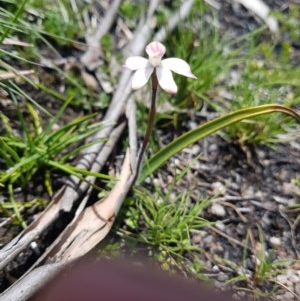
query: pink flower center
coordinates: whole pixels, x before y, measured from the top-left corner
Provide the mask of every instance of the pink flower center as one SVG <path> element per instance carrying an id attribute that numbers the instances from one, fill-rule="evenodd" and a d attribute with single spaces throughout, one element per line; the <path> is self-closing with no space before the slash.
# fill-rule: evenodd
<path id="1" fill-rule="evenodd" d="M 153 41 L 155 42 L 152 42 L 146 46 L 146 53 L 147 53 L 149 57 L 149 61 L 152 66 L 155 67 L 159 65 L 161 61 L 161 59 L 164 55 L 166 51 L 166 49 L 164 45 L 157 41 Z"/>

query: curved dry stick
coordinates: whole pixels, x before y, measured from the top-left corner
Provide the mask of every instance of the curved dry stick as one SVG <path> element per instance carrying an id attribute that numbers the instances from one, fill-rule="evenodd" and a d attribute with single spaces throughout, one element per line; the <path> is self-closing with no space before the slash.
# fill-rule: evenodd
<path id="1" fill-rule="evenodd" d="M 120 180 L 111 191 L 108 196 L 100 200 L 91 206 L 85 209 L 66 229 L 56 245 L 51 250 L 48 254 L 47 259 L 48 260 L 56 262 L 69 262 L 83 256 L 103 240 L 109 232 L 113 224 L 121 206 L 129 190 L 131 189 L 134 179 L 131 168 L 130 158 L 132 157 L 129 150 L 128 150 L 123 164 L 121 173 L 119 177 Z"/>

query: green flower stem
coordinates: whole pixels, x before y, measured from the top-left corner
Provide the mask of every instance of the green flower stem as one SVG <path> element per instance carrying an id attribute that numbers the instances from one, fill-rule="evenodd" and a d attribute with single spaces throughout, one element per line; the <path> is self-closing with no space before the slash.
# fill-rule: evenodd
<path id="1" fill-rule="evenodd" d="M 155 119 L 156 111 L 156 98 L 157 94 L 158 82 L 157 77 L 155 72 L 153 72 L 151 77 L 152 87 L 151 104 L 148 122 L 147 129 L 144 138 L 143 143 L 139 151 L 138 155 L 135 178 L 133 183 L 134 183 L 139 174 L 144 153 L 147 146 L 149 142 Z"/>

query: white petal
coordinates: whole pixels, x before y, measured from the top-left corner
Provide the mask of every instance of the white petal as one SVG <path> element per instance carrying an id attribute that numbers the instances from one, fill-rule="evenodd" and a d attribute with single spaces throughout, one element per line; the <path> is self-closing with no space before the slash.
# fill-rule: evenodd
<path id="1" fill-rule="evenodd" d="M 130 57 L 126 59 L 124 67 L 125 67 L 131 70 L 136 70 L 144 68 L 146 68 L 148 64 L 149 66 L 149 61 L 146 59 L 142 57 L 138 56 L 133 56 L 135 57 Z"/>
<path id="2" fill-rule="evenodd" d="M 149 68 L 138 69 L 133 75 L 132 82 L 132 89 L 136 90 L 142 87 L 146 84 L 150 77 L 153 71 L 153 68 L 151 67 Z"/>
<path id="3" fill-rule="evenodd" d="M 172 71 L 181 75 L 192 78 L 196 79 L 196 76 L 192 74 L 189 64 L 185 61 L 181 59 L 177 58 L 169 58 L 161 61 L 161 66 L 164 68 L 170 69 Z"/>
<path id="4" fill-rule="evenodd" d="M 173 94 L 177 93 L 178 88 L 173 78 L 172 72 L 169 69 L 163 68 L 159 66 L 159 67 L 156 68 L 156 71 L 158 82 L 162 89 L 171 94 Z"/>

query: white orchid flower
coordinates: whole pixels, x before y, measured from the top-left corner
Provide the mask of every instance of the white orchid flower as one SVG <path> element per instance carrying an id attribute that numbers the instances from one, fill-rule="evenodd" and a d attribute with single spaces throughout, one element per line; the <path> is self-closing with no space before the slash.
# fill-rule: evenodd
<path id="1" fill-rule="evenodd" d="M 132 89 L 136 90 L 144 86 L 148 81 L 153 72 L 156 72 L 157 79 L 159 84 L 162 89 L 169 93 L 173 94 L 177 93 L 178 89 L 176 84 L 173 78 L 172 71 L 178 74 L 191 78 L 196 79 L 196 76 L 192 74 L 189 64 L 185 61 L 181 59 L 177 58 L 170 58 L 161 60 L 165 53 L 166 49 L 164 45 L 157 41 L 154 41 L 147 45 L 145 50 L 149 57 L 149 60 L 143 57 L 137 56 L 129 57 L 126 61 L 124 67 L 129 69 L 135 71 L 133 75 L 132 82 Z"/>

